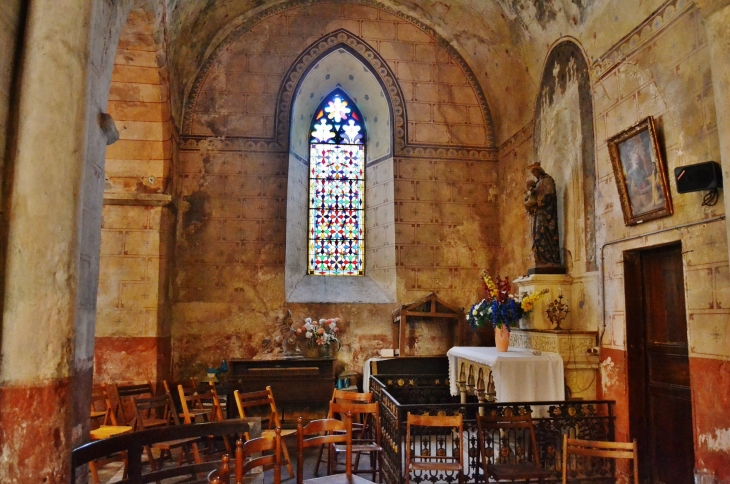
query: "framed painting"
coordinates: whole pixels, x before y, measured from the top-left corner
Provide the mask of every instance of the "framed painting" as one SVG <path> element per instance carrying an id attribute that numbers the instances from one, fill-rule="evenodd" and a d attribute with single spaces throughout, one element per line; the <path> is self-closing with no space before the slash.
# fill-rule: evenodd
<path id="1" fill-rule="evenodd" d="M 673 210 L 664 161 L 660 152 L 653 118 L 650 116 L 607 140 L 608 147 L 621 203 L 625 223 L 627 226 L 634 225 L 673 214 Z"/>

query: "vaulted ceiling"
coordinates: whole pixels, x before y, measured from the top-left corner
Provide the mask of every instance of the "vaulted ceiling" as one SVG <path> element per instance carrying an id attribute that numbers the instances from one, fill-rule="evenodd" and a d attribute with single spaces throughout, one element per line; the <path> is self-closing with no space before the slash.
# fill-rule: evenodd
<path id="1" fill-rule="evenodd" d="M 569 36 L 577 38 L 586 51 L 589 62 L 598 57 L 639 24 L 662 4 L 662 0 L 361 0 L 367 3 L 379 3 L 427 25 L 434 29 L 461 54 L 473 70 L 485 93 L 494 119 L 498 144 L 532 119 L 535 99 L 546 55 L 552 45 L 559 39 Z M 174 117 L 179 119 L 184 100 L 200 68 L 225 37 L 250 18 L 271 8 L 301 5 L 307 0 L 167 0 L 167 33 Z"/>

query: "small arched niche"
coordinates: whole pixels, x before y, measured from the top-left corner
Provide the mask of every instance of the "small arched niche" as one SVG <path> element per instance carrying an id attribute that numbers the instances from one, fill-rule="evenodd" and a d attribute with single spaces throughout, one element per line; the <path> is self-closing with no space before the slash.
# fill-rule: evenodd
<path id="1" fill-rule="evenodd" d="M 596 187 L 593 112 L 588 64 L 581 48 L 571 40 L 564 40 L 555 45 L 546 59 L 535 109 L 534 142 L 536 159 L 545 171 L 555 178 L 558 198 L 560 240 L 564 255 L 563 263 L 572 275 L 597 270 L 595 243 L 595 191 Z"/>
<path id="2" fill-rule="evenodd" d="M 389 303 L 395 300 L 395 263 L 393 189 L 393 122 L 390 102 L 381 82 L 370 66 L 345 45 L 340 45 L 323 54 L 302 77 L 296 90 L 291 111 L 287 215 L 286 260 L 286 302 L 308 302 Z M 337 89 L 343 91 L 357 106 L 363 116 L 368 135 L 366 143 L 365 198 L 365 272 L 363 276 L 320 276 L 307 274 L 309 187 L 309 145 L 312 117 L 323 99 Z"/>

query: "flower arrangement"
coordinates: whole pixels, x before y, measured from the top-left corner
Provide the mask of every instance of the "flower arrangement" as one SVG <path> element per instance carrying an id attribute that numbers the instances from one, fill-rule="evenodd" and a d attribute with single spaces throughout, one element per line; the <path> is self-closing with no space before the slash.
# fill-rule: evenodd
<path id="1" fill-rule="evenodd" d="M 321 319 L 318 321 L 306 317 L 304 325 L 296 330 L 297 335 L 307 340 L 310 348 L 316 345 L 323 346 L 336 343 L 339 351 L 340 346 L 340 342 L 337 336 L 339 332 L 337 324 L 340 320 L 339 318 Z"/>
<path id="2" fill-rule="evenodd" d="M 488 321 L 496 328 L 506 326 L 508 330 L 523 316 L 533 310 L 535 302 L 549 291 L 547 289 L 533 294 L 523 293 L 517 296 L 510 293 L 511 285 L 507 277 L 503 279 L 496 277 L 496 283 L 485 271 L 482 276 L 485 287 L 486 297 L 472 306 L 466 317 L 467 321 L 473 330 L 483 326 Z"/>

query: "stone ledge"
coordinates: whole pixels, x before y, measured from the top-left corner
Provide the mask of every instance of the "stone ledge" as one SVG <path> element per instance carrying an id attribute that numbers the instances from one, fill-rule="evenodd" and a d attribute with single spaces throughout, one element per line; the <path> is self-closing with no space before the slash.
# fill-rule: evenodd
<path id="1" fill-rule="evenodd" d="M 367 276 L 319 276 L 305 275 L 300 279 L 285 300 L 290 303 L 378 303 L 383 304 L 396 302 L 380 286 Z"/>
<path id="2" fill-rule="evenodd" d="M 172 204 L 172 196 L 167 194 L 126 193 L 104 193 L 103 204 L 108 205 L 144 206 L 166 206 Z"/>

